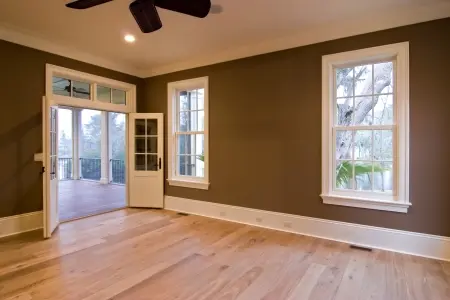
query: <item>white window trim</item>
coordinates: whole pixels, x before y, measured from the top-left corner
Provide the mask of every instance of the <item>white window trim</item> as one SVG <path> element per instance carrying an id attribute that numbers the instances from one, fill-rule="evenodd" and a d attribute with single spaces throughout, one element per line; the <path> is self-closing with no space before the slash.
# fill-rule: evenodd
<path id="1" fill-rule="evenodd" d="M 192 79 L 168 83 L 168 132 L 169 136 L 168 143 L 168 181 L 169 185 L 183 187 L 201 189 L 205 190 L 209 189 L 209 108 L 209 82 L 208 77 L 201 77 Z M 177 118 L 176 111 L 177 92 L 181 90 L 196 89 L 199 88 L 204 88 L 204 166 L 205 166 L 203 178 L 184 176 L 176 176 L 176 137 L 175 135 Z"/>
<path id="2" fill-rule="evenodd" d="M 123 113 L 132 113 L 136 112 L 136 87 L 135 85 L 103 77 L 94 75 L 49 64 L 46 64 L 46 97 L 48 98 L 51 105 L 56 105 L 74 107 L 84 108 Z M 53 81 L 52 79 L 54 76 L 85 82 L 90 84 L 91 99 L 83 99 L 67 96 L 57 95 L 53 94 Z M 97 85 L 108 87 L 125 91 L 126 93 L 126 105 L 101 102 L 97 100 Z"/>
<path id="3" fill-rule="evenodd" d="M 372 209 L 406 213 L 411 205 L 409 201 L 409 42 L 394 44 L 322 56 L 322 195 L 323 203 L 330 204 Z M 397 146 L 394 155 L 396 159 L 393 168 L 395 176 L 394 181 L 394 190 L 392 196 L 375 197 L 374 193 L 367 193 L 356 191 L 335 191 L 333 187 L 333 177 L 336 171 L 332 170 L 334 145 L 333 138 L 334 104 L 334 68 L 347 65 L 368 63 L 387 59 L 395 59 L 396 63 L 395 83 L 396 103 L 396 122 L 393 133 L 397 135 Z"/>

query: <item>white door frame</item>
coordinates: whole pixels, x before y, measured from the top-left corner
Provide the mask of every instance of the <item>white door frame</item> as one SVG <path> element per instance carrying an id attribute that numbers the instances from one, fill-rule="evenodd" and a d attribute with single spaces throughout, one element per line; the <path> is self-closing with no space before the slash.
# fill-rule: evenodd
<path id="1" fill-rule="evenodd" d="M 70 107 L 84 109 L 88 109 L 111 112 L 124 113 L 125 117 L 126 130 L 125 137 L 125 190 L 126 204 L 128 208 L 130 203 L 129 196 L 129 153 L 128 149 L 129 138 L 128 134 L 129 118 L 129 113 L 136 113 L 136 85 L 118 81 L 111 79 L 69 69 L 48 64 L 46 66 L 46 95 L 43 102 L 44 123 L 43 126 L 43 138 L 46 138 L 47 132 L 46 122 L 48 122 L 49 117 L 46 112 L 49 106 Z M 53 94 L 53 76 L 90 84 L 90 99 L 81 99 L 70 96 L 64 96 Z M 97 86 L 103 86 L 124 91 L 126 94 L 126 104 L 115 104 L 102 102 L 97 99 Z M 45 225 L 49 217 L 46 215 L 48 208 L 46 202 L 48 198 L 44 198 L 44 223 Z M 46 159 L 48 151 L 47 147 L 43 147 L 43 158 Z M 44 162 L 45 172 L 49 171 L 48 166 Z M 46 185 L 44 185 L 44 195 L 46 195 Z M 45 232 L 43 237 L 48 237 Z M 56 141 L 59 143 L 59 136 Z"/>

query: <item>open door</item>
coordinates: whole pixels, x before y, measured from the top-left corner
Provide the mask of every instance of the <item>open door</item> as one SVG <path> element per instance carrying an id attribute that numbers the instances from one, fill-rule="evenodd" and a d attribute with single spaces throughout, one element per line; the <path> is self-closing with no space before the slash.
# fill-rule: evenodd
<path id="1" fill-rule="evenodd" d="M 164 193 L 163 144 L 164 140 L 163 135 L 163 113 L 131 113 L 129 116 L 128 136 L 129 140 L 129 147 L 128 151 L 129 159 L 129 207 L 159 208 L 163 208 L 164 202 Z"/>
<path id="2" fill-rule="evenodd" d="M 58 183 L 59 179 L 58 174 L 58 107 L 49 105 L 47 98 L 44 96 L 43 103 L 43 176 L 44 222 L 44 238 L 50 238 L 52 234 L 59 224 L 58 205 Z"/>

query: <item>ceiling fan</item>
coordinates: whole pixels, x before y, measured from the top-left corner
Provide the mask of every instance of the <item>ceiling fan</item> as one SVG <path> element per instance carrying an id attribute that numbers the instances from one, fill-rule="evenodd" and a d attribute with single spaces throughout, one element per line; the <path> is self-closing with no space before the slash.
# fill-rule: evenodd
<path id="1" fill-rule="evenodd" d="M 161 28 L 162 24 L 156 9 L 158 7 L 169 10 L 188 15 L 200 18 L 204 18 L 210 13 L 220 13 L 222 10 L 220 5 L 211 5 L 211 0 L 135 0 L 128 6 L 138 25 L 143 33 L 149 33 L 157 30 Z M 114 0 L 76 0 L 66 4 L 66 6 L 73 9 L 85 9 L 109 2 Z"/>

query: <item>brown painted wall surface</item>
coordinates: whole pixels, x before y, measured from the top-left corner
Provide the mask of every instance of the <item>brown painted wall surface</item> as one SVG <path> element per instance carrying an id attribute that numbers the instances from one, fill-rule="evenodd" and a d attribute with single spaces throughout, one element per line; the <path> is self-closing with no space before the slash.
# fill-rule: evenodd
<path id="1" fill-rule="evenodd" d="M 328 219 L 439 235 L 450 236 L 450 124 L 450 18 L 306 46 L 264 55 L 169 74 L 147 79 L 145 101 L 138 103 L 138 112 L 167 112 L 167 82 L 209 75 L 210 92 L 210 187 L 208 191 L 165 186 L 165 193 L 169 195 L 226 204 Z M 407 214 L 395 213 L 322 204 L 319 195 L 321 191 L 321 59 L 323 55 L 405 41 L 410 41 L 410 197 L 413 205 Z"/>
<path id="2" fill-rule="evenodd" d="M 34 153 L 42 152 L 42 97 L 45 93 L 45 64 L 48 63 L 118 80 L 138 85 L 138 97 L 143 93 L 139 93 L 145 80 L 81 62 L 33 49 L 0 40 L 0 97 L 2 105 L 0 112 L 0 218 L 18 214 L 42 210 L 42 178 L 39 174 L 42 164 L 34 161 Z"/>

